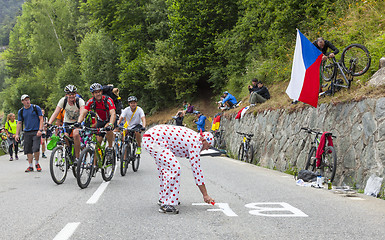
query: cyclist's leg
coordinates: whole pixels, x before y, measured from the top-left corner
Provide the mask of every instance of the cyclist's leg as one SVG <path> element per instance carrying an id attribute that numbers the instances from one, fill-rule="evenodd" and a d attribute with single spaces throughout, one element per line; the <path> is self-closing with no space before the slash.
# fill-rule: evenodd
<path id="1" fill-rule="evenodd" d="M 74 147 L 75 158 L 77 158 L 78 159 L 80 154 L 80 150 L 81 140 L 80 138 L 79 129 L 73 129 L 73 133 Z"/>

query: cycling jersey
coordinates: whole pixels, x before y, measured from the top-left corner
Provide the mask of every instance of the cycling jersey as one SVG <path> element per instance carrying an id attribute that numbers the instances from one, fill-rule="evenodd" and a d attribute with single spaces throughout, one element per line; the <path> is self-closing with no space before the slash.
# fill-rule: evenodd
<path id="1" fill-rule="evenodd" d="M 95 111 L 96 114 L 99 121 L 108 121 L 110 116 L 109 111 L 112 109 L 116 109 L 112 99 L 109 97 L 103 95 L 101 101 L 96 101 L 95 98 L 93 98 L 89 99 L 85 105 L 85 109 L 89 111 Z M 107 103 L 108 108 L 107 110 L 106 105 Z"/>

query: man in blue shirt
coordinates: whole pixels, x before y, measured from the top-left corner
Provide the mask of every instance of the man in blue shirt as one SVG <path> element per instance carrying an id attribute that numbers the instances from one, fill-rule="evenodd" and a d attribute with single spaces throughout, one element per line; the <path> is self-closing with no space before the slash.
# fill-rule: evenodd
<path id="1" fill-rule="evenodd" d="M 29 167 L 24 172 L 29 172 L 34 171 L 33 166 L 33 154 L 36 162 L 36 169 L 39 173 L 42 170 L 39 164 L 40 146 L 41 141 L 41 137 L 43 129 L 43 117 L 41 109 L 39 106 L 30 104 L 30 99 L 28 95 L 25 94 L 21 96 L 21 100 L 23 107 L 18 112 L 18 120 L 16 133 L 15 140 L 19 142 L 20 132 L 24 123 L 24 154 L 26 154 L 28 159 Z"/>
<path id="2" fill-rule="evenodd" d="M 195 125 L 196 123 L 197 125 L 198 132 L 202 131 L 203 133 L 205 130 L 205 123 L 206 117 L 198 111 L 196 113 L 197 117 L 197 121 L 195 121 Z"/>
<path id="3" fill-rule="evenodd" d="M 223 106 L 227 106 L 228 109 L 233 107 L 233 106 L 237 104 L 237 102 L 236 98 L 227 91 L 225 91 L 224 94 L 224 99 L 222 100 L 222 104 Z"/>

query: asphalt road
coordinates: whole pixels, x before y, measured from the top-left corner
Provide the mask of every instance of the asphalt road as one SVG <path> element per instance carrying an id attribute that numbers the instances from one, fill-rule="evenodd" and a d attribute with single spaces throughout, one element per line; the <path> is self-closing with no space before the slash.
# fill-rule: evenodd
<path id="1" fill-rule="evenodd" d="M 181 159 L 182 169 L 179 214 L 173 215 L 159 213 L 157 204 L 158 182 L 156 167 L 153 160 L 147 153 L 143 153 L 139 171 L 135 173 L 129 168 L 127 175 L 122 178 L 118 168 L 111 182 L 104 183 L 99 172 L 87 189 L 79 189 L 71 171 L 63 185 L 55 185 L 50 176 L 48 159 L 41 160 L 42 172 L 24 173 L 27 166 L 24 155 L 17 161 L 9 162 L 7 156 L 0 157 L 0 207 L 1 225 L 0 239 L 322 239 L 385 239 L 385 201 L 364 195 L 358 195 L 351 197 L 328 190 L 297 186 L 292 176 L 279 172 L 259 167 L 223 157 L 202 157 L 202 165 L 209 195 L 216 199 L 215 206 L 205 204 L 199 190 L 195 185 L 187 159 Z"/>

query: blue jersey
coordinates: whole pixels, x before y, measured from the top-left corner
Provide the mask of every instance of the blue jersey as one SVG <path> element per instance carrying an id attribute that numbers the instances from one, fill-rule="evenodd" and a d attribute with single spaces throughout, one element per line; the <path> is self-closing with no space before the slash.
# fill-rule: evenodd
<path id="1" fill-rule="evenodd" d="M 202 130 L 204 133 L 205 129 L 205 123 L 206 117 L 204 115 L 200 115 L 200 116 L 197 122 L 194 122 L 198 125 L 197 126 L 198 131 Z"/>
<path id="2" fill-rule="evenodd" d="M 222 104 L 223 104 L 227 101 L 229 101 L 233 104 L 237 104 L 237 101 L 235 97 L 229 93 L 228 93 L 226 97 L 222 100 Z"/>
<path id="3" fill-rule="evenodd" d="M 42 116 L 42 112 L 40 107 L 36 105 L 35 104 L 37 111 L 37 115 L 36 112 L 34 110 L 33 104 L 31 104 L 31 106 L 27 109 L 23 107 L 23 119 L 21 116 L 21 108 L 18 112 L 18 121 L 20 121 L 21 122 L 24 118 L 24 130 L 25 132 L 32 131 L 38 131 L 40 126 L 40 121 L 39 116 Z"/>

